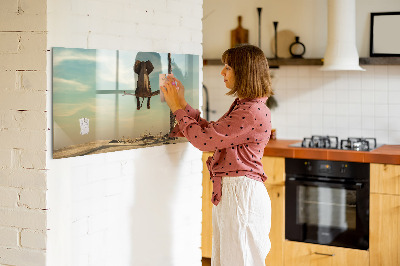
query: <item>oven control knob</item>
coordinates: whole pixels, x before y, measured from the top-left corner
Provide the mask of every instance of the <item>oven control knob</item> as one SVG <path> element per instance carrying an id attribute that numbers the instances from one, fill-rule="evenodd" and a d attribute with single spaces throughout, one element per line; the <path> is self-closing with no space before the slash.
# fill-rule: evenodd
<path id="1" fill-rule="evenodd" d="M 344 174 L 346 171 L 348 165 L 346 164 L 342 164 L 340 171 L 341 174 Z"/>
<path id="2" fill-rule="evenodd" d="M 312 169 L 311 162 L 305 162 L 305 167 L 307 171 L 311 171 Z"/>

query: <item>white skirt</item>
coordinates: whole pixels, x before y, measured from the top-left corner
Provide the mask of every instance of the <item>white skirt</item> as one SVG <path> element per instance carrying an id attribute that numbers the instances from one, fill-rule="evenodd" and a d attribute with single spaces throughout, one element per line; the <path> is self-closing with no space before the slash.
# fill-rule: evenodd
<path id="1" fill-rule="evenodd" d="M 260 266 L 265 265 L 265 259 L 271 247 L 269 235 L 271 224 L 271 202 L 267 191 L 263 183 L 244 176 L 238 177 L 222 177 L 222 195 L 221 200 L 217 206 L 213 205 L 212 218 L 213 227 L 212 248 L 212 266 Z"/>

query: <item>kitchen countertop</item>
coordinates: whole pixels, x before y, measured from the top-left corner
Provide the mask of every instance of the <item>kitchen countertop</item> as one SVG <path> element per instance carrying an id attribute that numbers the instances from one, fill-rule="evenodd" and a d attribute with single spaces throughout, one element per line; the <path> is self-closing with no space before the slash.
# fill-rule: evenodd
<path id="1" fill-rule="evenodd" d="M 269 156 L 293 158 L 325 160 L 344 161 L 372 163 L 400 164 L 400 145 L 383 145 L 371 151 L 358 151 L 346 150 L 326 149 L 312 148 L 290 147 L 289 145 L 302 141 L 300 140 L 270 140 L 264 151 L 264 156 Z"/>

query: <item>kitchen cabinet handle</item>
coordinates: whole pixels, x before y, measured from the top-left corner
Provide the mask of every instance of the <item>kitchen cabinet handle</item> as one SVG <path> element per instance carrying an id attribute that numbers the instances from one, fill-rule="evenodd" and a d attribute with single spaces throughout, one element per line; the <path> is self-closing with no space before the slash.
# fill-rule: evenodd
<path id="1" fill-rule="evenodd" d="M 314 252 L 314 254 L 318 255 L 331 256 L 335 256 L 335 254 L 330 254 L 324 253 Z"/>

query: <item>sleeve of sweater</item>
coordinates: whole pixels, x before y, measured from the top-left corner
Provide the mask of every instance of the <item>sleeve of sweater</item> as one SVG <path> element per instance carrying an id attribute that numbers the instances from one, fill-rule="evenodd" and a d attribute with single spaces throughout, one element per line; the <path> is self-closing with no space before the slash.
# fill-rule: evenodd
<path id="1" fill-rule="evenodd" d="M 191 107 L 189 104 L 187 104 L 184 110 L 188 116 L 197 121 L 200 126 L 205 127 L 209 125 L 209 122 L 206 120 L 200 117 L 200 111 Z M 178 123 L 171 132 L 170 137 L 185 137 L 180 130 L 179 125 Z"/>
<path id="2" fill-rule="evenodd" d="M 178 122 L 179 129 L 183 136 L 185 136 L 194 146 L 202 151 L 209 151 L 217 149 L 221 149 L 243 144 L 247 142 L 253 141 L 253 136 L 256 132 L 255 127 L 262 125 L 257 125 L 257 122 L 254 116 L 249 109 L 241 109 L 239 108 L 234 110 L 228 115 L 215 122 L 203 124 L 187 114 L 187 112 L 181 109 L 177 110 L 174 114 L 176 119 Z"/>

